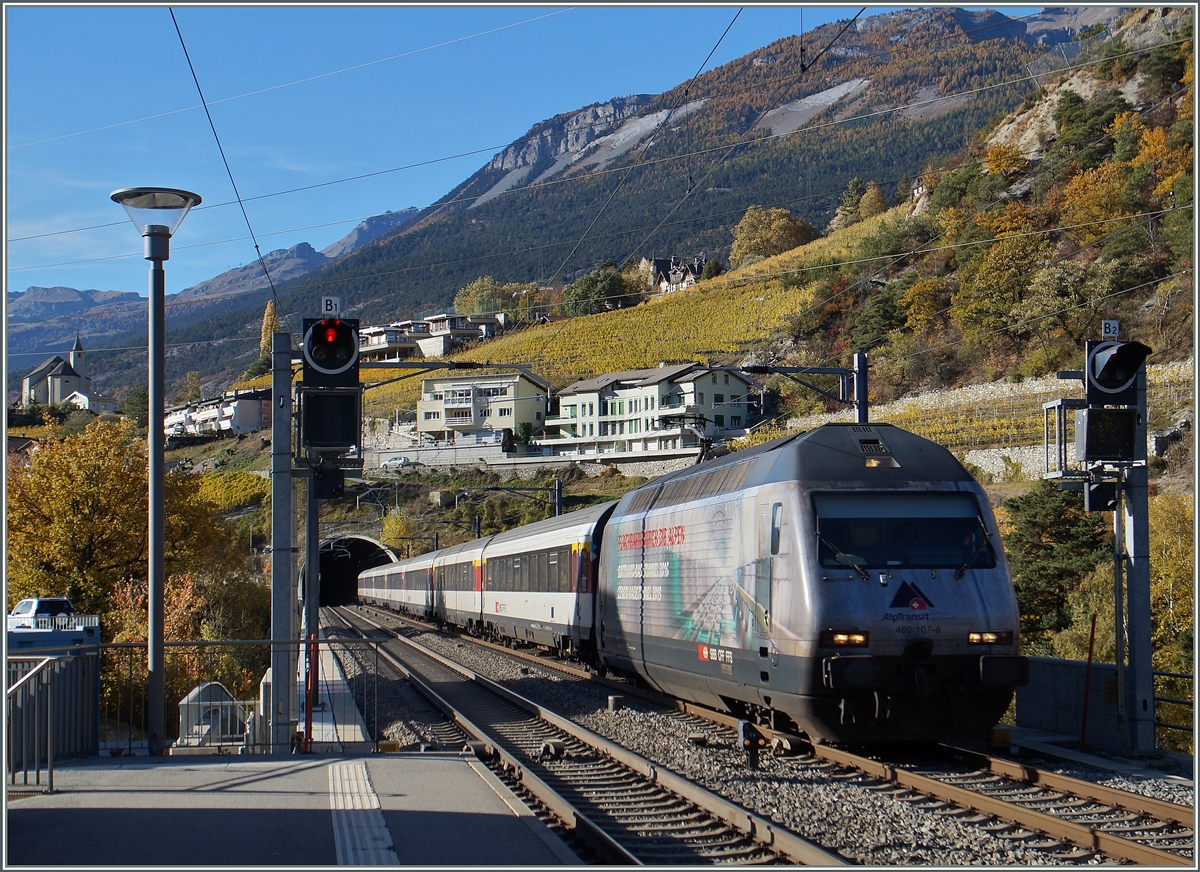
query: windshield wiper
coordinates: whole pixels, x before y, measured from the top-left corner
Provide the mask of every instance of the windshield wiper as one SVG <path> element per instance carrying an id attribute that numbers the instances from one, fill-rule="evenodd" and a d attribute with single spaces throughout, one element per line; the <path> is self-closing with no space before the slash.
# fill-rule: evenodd
<path id="1" fill-rule="evenodd" d="M 989 536 L 981 520 L 980 526 L 983 533 L 983 537 L 981 542 L 969 559 L 955 572 L 954 578 L 959 581 L 971 566 L 975 560 L 989 544 Z"/>
<path id="2" fill-rule="evenodd" d="M 870 579 L 867 573 L 862 567 L 863 558 L 857 555 L 850 555 L 843 552 L 835 545 L 825 538 L 818 534 L 818 539 L 834 552 L 835 559 L 840 565 L 851 567 L 865 581 Z"/>

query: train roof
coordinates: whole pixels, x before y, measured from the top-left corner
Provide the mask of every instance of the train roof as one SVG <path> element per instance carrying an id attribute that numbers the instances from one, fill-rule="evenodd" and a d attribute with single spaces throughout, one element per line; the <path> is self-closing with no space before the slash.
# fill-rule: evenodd
<path id="1" fill-rule="evenodd" d="M 429 552 L 424 554 L 380 565 L 363 571 L 360 576 L 367 575 L 374 576 L 403 571 L 405 572 L 426 569 L 433 565 L 435 556 L 442 552 Z"/>
<path id="2" fill-rule="evenodd" d="M 612 501 L 581 509 L 555 517 L 525 525 L 492 536 L 488 549 L 502 548 L 518 540 L 523 541 L 543 535 L 560 536 L 565 533 L 574 533 L 581 536 L 590 535 L 597 525 L 603 522 L 606 517 L 615 507 L 618 501 Z"/>
<path id="3" fill-rule="evenodd" d="M 652 501 L 656 507 L 780 481 L 798 481 L 813 485 L 901 487 L 933 482 L 975 482 L 959 461 L 944 447 L 890 424 L 833 423 L 798 434 L 793 434 L 659 477 L 625 494 L 615 515 L 637 514 L 650 506 L 654 494 L 662 488 L 662 496 Z"/>

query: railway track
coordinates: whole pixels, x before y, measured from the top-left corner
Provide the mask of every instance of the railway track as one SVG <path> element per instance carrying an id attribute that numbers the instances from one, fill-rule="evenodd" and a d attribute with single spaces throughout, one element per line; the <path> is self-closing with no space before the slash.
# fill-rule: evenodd
<path id="1" fill-rule="evenodd" d="M 917 802 L 926 797 L 925 807 L 938 814 L 956 814 L 1006 838 L 1019 840 L 1069 861 L 1090 862 L 1106 858 L 1157 866 L 1194 866 L 1194 809 L 1065 776 L 1024 764 L 959 748 L 947 748 L 958 762 L 916 765 L 883 761 L 829 746 L 811 746 L 797 736 L 760 728 L 779 752 L 805 751 L 803 762 L 830 767 L 830 773 L 853 771 L 888 784 Z M 626 694 L 636 694 L 676 709 L 680 716 L 736 729 L 736 717 L 601 679 L 602 684 Z M 547 658 L 463 637 L 508 655 L 581 678 L 597 679 L 584 669 Z"/>
<path id="2" fill-rule="evenodd" d="M 397 634 L 379 652 L 453 721 L 477 755 L 495 765 L 543 804 L 606 862 L 631 865 L 717 864 L 770 864 L 843 865 L 846 860 L 622 748 L 544 708 Z M 362 633 L 362 625 L 387 630 L 363 615 L 338 614 L 347 624 Z"/>

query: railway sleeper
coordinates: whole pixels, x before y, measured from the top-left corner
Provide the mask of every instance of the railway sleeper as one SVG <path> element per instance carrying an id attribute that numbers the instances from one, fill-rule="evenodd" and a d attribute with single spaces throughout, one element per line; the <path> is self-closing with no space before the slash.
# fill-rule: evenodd
<path id="1" fill-rule="evenodd" d="M 703 845 L 697 847 L 695 852 L 687 852 L 691 855 L 697 854 L 705 859 L 716 860 L 736 861 L 740 864 L 745 863 L 747 855 L 752 856 L 759 855 L 763 856 L 763 862 L 771 862 L 774 858 L 752 843 L 748 844 L 735 844 L 726 847 L 706 849 Z M 642 851 L 639 844 L 638 851 L 640 858 L 650 861 L 657 860 L 660 865 L 671 859 L 686 862 L 687 856 L 681 856 L 677 846 L 674 851 L 657 852 L 653 851 Z"/>
<path id="2" fill-rule="evenodd" d="M 710 819 L 689 826 L 681 827 L 664 820 L 650 820 L 626 824 L 628 829 L 638 834 L 640 838 L 645 838 L 665 844 L 683 841 L 694 842 L 701 839 L 716 840 L 728 834 L 729 830 L 726 826 Z"/>
<path id="3" fill-rule="evenodd" d="M 593 796 L 628 795 L 636 795 L 648 797 L 662 795 L 662 789 L 646 781 L 635 781 L 603 784 L 590 781 L 579 789 Z"/>
<path id="4" fill-rule="evenodd" d="M 1137 834 L 1162 833 L 1172 826 L 1169 822 L 1156 821 L 1120 825 L 1126 822 L 1121 822 L 1112 827 L 1105 821 L 1100 828 L 1107 833 L 1114 833 Z"/>
<path id="5" fill-rule="evenodd" d="M 607 814 L 631 817 L 639 814 L 643 815 L 669 812 L 673 814 L 680 814 L 685 812 L 689 807 L 676 798 L 668 797 L 661 799 L 640 799 L 636 808 L 630 809 L 629 804 L 631 800 L 629 797 L 614 796 L 606 800 L 597 801 L 588 797 L 583 800 L 584 804 L 596 809 L 602 810 Z"/>

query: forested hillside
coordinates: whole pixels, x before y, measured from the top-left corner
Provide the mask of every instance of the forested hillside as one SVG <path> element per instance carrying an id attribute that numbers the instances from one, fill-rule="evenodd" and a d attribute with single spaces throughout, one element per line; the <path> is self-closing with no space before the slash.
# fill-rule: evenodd
<path id="1" fill-rule="evenodd" d="M 865 217 L 869 185 L 848 185 L 838 209 L 844 229 L 774 256 L 746 258 L 748 265 L 645 304 L 521 330 L 460 354 L 459 360 L 526 362 L 557 386 L 601 372 L 654 366 L 661 361 L 700 360 L 808 365 L 847 365 L 852 351 L 869 352 L 873 403 L 922 390 L 1006 378 L 1014 380 L 1079 366 L 1084 340 L 1097 337 L 1101 319 L 1119 320 L 1123 336 L 1142 340 L 1156 351 L 1151 363 L 1185 359 L 1192 353 L 1192 57 L 1189 24 L 1139 53 L 1117 38 L 1093 66 L 1046 81 L 1043 93 L 1031 98 L 997 132 L 1046 125 L 1040 142 L 1025 153 L 996 133 L 945 161 L 932 161 L 919 172 L 924 192 L 908 203 Z M 810 410 L 821 402 L 780 382 L 781 416 Z M 412 401 L 406 387 L 368 393 L 369 405 L 385 414 Z"/>
<path id="2" fill-rule="evenodd" d="M 957 154 L 1031 92 L 1030 71 L 1062 66 L 1090 41 L 1042 46 L 1024 34 L 1024 25 L 998 13 L 938 9 L 900 12 L 841 21 L 769 45 L 656 96 L 624 100 L 622 114 L 607 111 L 622 100 L 577 110 L 533 125 L 524 140 L 504 152 L 531 154 L 534 163 L 513 175 L 499 157 L 396 231 L 279 289 L 282 316 L 315 312 L 321 295 L 339 295 L 364 323 L 382 323 L 449 309 L 457 290 L 482 274 L 507 282 L 564 285 L 603 262 L 675 255 L 727 259 L 733 228 L 751 204 L 785 207 L 822 230 L 833 215 L 851 178 L 876 180 L 891 203 L 907 197 L 910 182 L 930 161 Z M 191 370 L 203 372 L 206 384 L 226 385 L 255 360 L 257 328 L 248 310 L 170 333 L 169 380 Z M 133 355 L 106 355 L 100 364 L 120 382 L 133 383 L 143 364 Z M 532 144 L 551 141 L 553 131 L 574 124 L 557 146 L 580 149 L 554 155 Z M 1070 40 L 1061 29 L 1039 35 Z"/>

